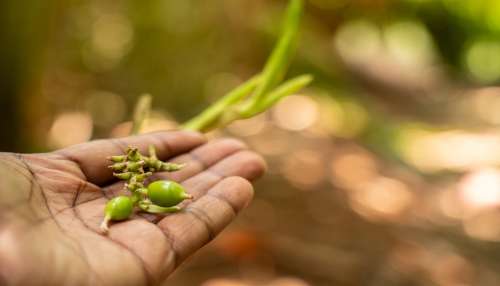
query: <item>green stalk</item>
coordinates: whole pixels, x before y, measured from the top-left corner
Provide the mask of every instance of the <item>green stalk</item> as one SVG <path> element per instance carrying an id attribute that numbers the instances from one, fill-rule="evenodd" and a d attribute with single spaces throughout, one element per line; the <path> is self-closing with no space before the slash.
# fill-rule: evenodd
<path id="1" fill-rule="evenodd" d="M 149 202 L 139 202 L 138 206 L 144 211 L 155 214 L 170 213 L 172 213 L 180 211 L 182 209 L 178 206 L 167 207 L 163 207 L 156 205 L 152 204 Z"/>
<path id="2" fill-rule="evenodd" d="M 199 115 L 190 120 L 183 125 L 183 129 L 199 131 L 205 132 L 213 128 L 224 126 L 238 119 L 249 118 L 264 111 L 269 108 L 280 99 L 297 91 L 308 84 L 313 79 L 309 76 L 301 76 L 289 81 L 275 89 L 284 76 L 292 54 L 294 50 L 296 40 L 299 28 L 300 19 L 303 12 L 303 0 L 290 0 L 283 23 L 282 34 L 265 65 L 261 74 L 257 77 L 251 79 L 235 89 L 209 107 Z M 253 92 L 253 94 L 244 102 L 241 101 Z"/>
<path id="3" fill-rule="evenodd" d="M 189 130 L 200 131 L 204 132 L 209 130 L 217 121 L 221 115 L 226 109 L 235 104 L 239 102 L 253 91 L 259 82 L 260 78 L 259 76 L 255 76 L 245 82 L 234 89 L 210 106 L 201 113 L 187 122 L 182 125 L 182 129 Z"/>
<path id="4" fill-rule="evenodd" d="M 249 113 L 253 113 L 252 109 L 257 108 L 259 104 L 263 101 L 269 91 L 279 83 L 284 76 L 292 54 L 294 51 L 295 44 L 299 28 L 300 21 L 303 11 L 303 0 L 291 0 L 289 3 L 283 25 L 283 32 L 271 55 L 266 63 L 262 73 L 262 78 L 253 95 L 245 105 L 240 109 L 240 113 L 245 117 L 249 117 Z"/>
<path id="5" fill-rule="evenodd" d="M 280 100 L 285 97 L 293 94 L 297 92 L 312 82 L 313 78 L 311 75 L 302 75 L 291 79 L 282 84 L 272 91 L 269 94 L 260 105 L 256 108 L 254 113 L 250 114 L 253 116 L 257 114 L 265 111 L 271 107 Z"/>
<path id="6" fill-rule="evenodd" d="M 313 79 L 311 75 L 302 75 L 291 79 L 280 85 L 275 89 L 268 93 L 265 99 L 256 107 L 251 109 L 250 113 L 243 115 L 233 108 L 224 112 L 219 121 L 219 127 L 225 126 L 236 120 L 250 118 L 265 111 L 271 107 L 281 99 L 285 97 L 295 93 L 309 84 Z"/>

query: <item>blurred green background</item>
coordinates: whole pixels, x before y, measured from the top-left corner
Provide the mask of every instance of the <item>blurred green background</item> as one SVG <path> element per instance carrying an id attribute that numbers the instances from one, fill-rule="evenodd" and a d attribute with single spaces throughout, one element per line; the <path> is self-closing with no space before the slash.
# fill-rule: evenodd
<path id="1" fill-rule="evenodd" d="M 167 281 L 168 285 L 240 286 L 367 285 L 500 285 L 500 16 L 500 0 L 308 0 L 298 50 L 289 74 L 312 73 L 316 81 L 306 90 L 283 100 L 272 110 L 252 119 L 239 122 L 208 136 L 237 136 L 266 157 L 270 172 L 256 184 L 256 199 L 231 227 L 186 263 Z M 173 128 L 194 115 L 236 85 L 259 71 L 270 51 L 278 32 L 284 1 L 245 0 L 59 1 L 25 1 L 0 1 L 0 151 L 31 152 L 47 151 L 92 139 L 127 135 L 134 102 L 142 92 L 154 95 L 154 109 L 145 131 Z"/>

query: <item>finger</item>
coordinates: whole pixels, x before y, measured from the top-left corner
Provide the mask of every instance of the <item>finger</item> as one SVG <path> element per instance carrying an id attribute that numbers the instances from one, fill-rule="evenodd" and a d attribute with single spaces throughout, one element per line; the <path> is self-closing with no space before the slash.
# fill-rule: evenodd
<path id="1" fill-rule="evenodd" d="M 181 182 L 199 173 L 215 164 L 222 159 L 246 148 L 245 144 L 238 140 L 225 138 L 212 141 L 194 149 L 190 153 L 184 154 L 172 159 L 171 162 L 182 163 L 186 163 L 185 167 L 178 171 L 172 173 L 164 172 L 154 174 L 146 183 L 160 179 L 167 179 Z M 114 196 L 125 193 L 123 189 L 124 182 L 117 182 L 107 187 L 103 188 L 105 193 L 110 196 Z"/>
<path id="2" fill-rule="evenodd" d="M 175 267 L 176 267 L 186 258 L 214 238 L 237 214 L 242 209 L 251 201 L 253 194 L 253 189 L 251 184 L 246 180 L 240 177 L 230 177 L 224 179 L 211 188 L 206 195 L 201 198 L 190 205 L 186 210 L 164 218 L 158 223 L 158 227 L 162 230 L 169 241 L 175 255 L 173 258 Z"/>
<path id="3" fill-rule="evenodd" d="M 156 147 L 158 156 L 161 160 L 165 160 L 171 157 L 188 151 L 204 143 L 205 139 L 201 134 L 193 132 L 183 131 L 164 131 L 116 139 L 98 140 L 73 146 L 60 150 L 55 152 L 78 164 L 83 173 L 88 181 L 98 185 L 101 185 L 112 180 L 113 178 L 111 170 L 106 167 L 111 163 L 107 159 L 108 156 L 124 154 L 128 146 L 138 147 L 141 153 L 146 154 L 149 145 L 153 145 Z"/>
<path id="4" fill-rule="evenodd" d="M 263 159 L 257 154 L 251 151 L 246 150 L 242 150 L 225 158 L 206 170 L 182 182 L 182 184 L 191 195 L 193 195 L 195 200 L 206 194 L 209 189 L 224 179 L 228 177 L 238 176 L 250 181 L 252 181 L 260 177 L 265 171 L 266 165 Z"/>
<path id="5" fill-rule="evenodd" d="M 185 154 L 173 159 L 173 162 L 186 164 L 185 168 L 181 169 L 180 171 L 171 173 L 165 172 L 155 173 L 150 179 L 150 181 L 161 179 L 167 179 L 181 182 L 193 176 L 214 165 L 218 162 L 226 157 L 238 152 L 239 151 L 247 149 L 247 145 L 241 141 L 231 138 L 222 138 L 206 144 L 198 148 L 187 154 Z"/>

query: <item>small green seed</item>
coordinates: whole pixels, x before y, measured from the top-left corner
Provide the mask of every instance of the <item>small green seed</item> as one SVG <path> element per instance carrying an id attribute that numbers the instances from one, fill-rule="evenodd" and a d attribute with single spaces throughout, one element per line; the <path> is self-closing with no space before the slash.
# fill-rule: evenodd
<path id="1" fill-rule="evenodd" d="M 148 196 L 151 201 L 155 204 L 162 207 L 170 207 L 174 206 L 178 204 L 184 200 L 193 198 L 192 195 L 187 194 L 184 188 L 179 184 L 175 182 L 166 180 L 158 180 L 148 185 Z"/>
<path id="2" fill-rule="evenodd" d="M 108 167 L 114 171 L 120 171 L 124 170 L 127 165 L 125 162 L 119 162 L 121 163 L 116 163 L 112 165 L 111 165 Z"/>
<path id="3" fill-rule="evenodd" d="M 133 173 L 127 172 L 123 172 L 125 173 L 113 173 L 114 176 L 118 178 L 123 180 L 127 180 L 131 178 L 132 174 Z"/>
<path id="4" fill-rule="evenodd" d="M 142 157 L 137 148 L 130 148 L 127 152 L 127 156 L 130 161 L 137 161 L 141 160 Z"/>
<path id="5" fill-rule="evenodd" d="M 134 172 L 139 170 L 140 168 L 144 166 L 144 161 L 140 160 L 142 161 L 132 162 L 128 162 L 127 165 L 127 169 Z"/>
<path id="6" fill-rule="evenodd" d="M 145 179 L 153 174 L 152 172 L 148 172 L 140 174 L 139 174 L 135 176 L 137 182 L 143 182 Z"/>
<path id="7" fill-rule="evenodd" d="M 109 160 L 116 163 L 123 162 L 126 160 L 126 156 L 124 155 L 118 155 L 116 156 L 112 156 L 108 157 Z"/>
<path id="8" fill-rule="evenodd" d="M 148 190 L 146 189 L 148 188 L 144 188 L 142 187 L 135 190 L 137 193 L 144 195 L 147 195 Z"/>
<path id="9" fill-rule="evenodd" d="M 142 183 L 136 182 L 126 183 L 126 188 L 132 192 L 136 191 L 137 189 L 142 188 L 144 187 Z"/>

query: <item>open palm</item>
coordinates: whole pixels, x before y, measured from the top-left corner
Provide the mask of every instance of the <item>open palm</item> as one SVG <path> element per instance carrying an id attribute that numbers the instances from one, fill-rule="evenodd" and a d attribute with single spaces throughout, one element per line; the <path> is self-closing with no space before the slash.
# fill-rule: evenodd
<path id="1" fill-rule="evenodd" d="M 246 150 L 242 143 L 233 139 L 223 139 L 207 143 L 201 134 L 190 132 L 160 132 L 118 139 L 100 140 L 82 144 L 45 154 L 18 154 L 4 153 L 0 155 L 0 173 L 3 179 L 0 183 L 0 284 L 38 285 L 133 285 L 156 284 L 164 280 L 182 261 L 216 236 L 252 199 L 253 189 L 249 182 L 262 174 L 265 168 L 263 160 L 256 154 Z M 139 213 L 129 220 L 112 224 L 108 235 L 102 235 L 98 229 L 103 216 L 103 208 L 108 199 L 122 192 L 123 183 L 115 181 L 108 167 L 107 156 L 123 154 L 128 146 L 135 146 L 145 154 L 150 144 L 155 145 L 159 159 L 188 164 L 182 170 L 172 173 L 156 173 L 152 179 L 167 178 L 181 182 L 188 192 L 194 196 L 194 200 L 185 203 L 181 212 L 165 215 L 154 215 Z"/>

